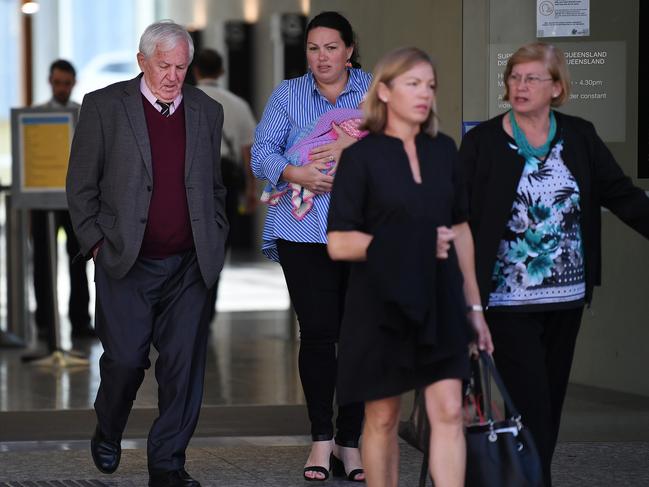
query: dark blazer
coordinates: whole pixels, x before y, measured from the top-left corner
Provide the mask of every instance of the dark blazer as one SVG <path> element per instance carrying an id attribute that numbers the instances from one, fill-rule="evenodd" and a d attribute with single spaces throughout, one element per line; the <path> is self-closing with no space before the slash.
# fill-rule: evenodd
<path id="1" fill-rule="evenodd" d="M 83 102 L 71 149 L 66 188 L 71 219 L 84 256 L 90 256 L 93 246 L 103 239 L 96 263 L 101 265 L 111 277 L 119 279 L 126 275 L 138 257 L 147 221 L 153 181 L 151 153 L 140 85 L 140 75 L 131 80 L 114 84 L 85 96 Z M 222 106 L 196 88 L 187 85 L 182 88 L 186 127 L 185 186 L 192 231 L 199 266 L 206 285 L 211 286 L 216 280 L 224 262 L 224 244 L 228 229 L 224 208 L 225 188 L 222 182 L 220 159 L 220 150 L 223 113 Z"/>
<path id="2" fill-rule="evenodd" d="M 601 284 L 601 206 L 606 207 L 632 228 L 649 239 L 649 199 L 643 190 L 635 186 L 618 165 L 609 150 L 597 134 L 592 123 L 580 118 L 555 112 L 558 128 L 556 140 L 560 139 L 564 141 L 563 160 L 577 181 L 580 190 L 581 210 L 580 223 L 584 248 L 586 283 L 586 302 L 592 301 L 593 286 Z M 524 158 L 508 147 L 508 142 L 515 143 L 502 128 L 502 114 L 481 124 L 466 134 L 460 148 L 460 156 L 469 195 L 470 223 L 475 243 L 476 271 L 482 302 L 486 307 L 491 289 L 491 277 L 499 244 L 504 234 L 524 165 Z"/>

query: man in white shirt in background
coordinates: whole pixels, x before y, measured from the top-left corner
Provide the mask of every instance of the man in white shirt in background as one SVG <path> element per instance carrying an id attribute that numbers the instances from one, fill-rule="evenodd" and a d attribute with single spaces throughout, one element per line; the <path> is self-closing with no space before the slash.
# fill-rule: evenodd
<path id="1" fill-rule="evenodd" d="M 227 190 L 226 203 L 226 214 L 230 224 L 230 235 L 235 231 L 237 213 L 242 206 L 244 213 L 249 214 L 255 210 L 259 200 L 255 179 L 250 166 L 251 150 L 256 122 L 249 105 L 244 99 L 227 90 L 219 85 L 218 80 L 224 73 L 222 58 L 218 52 L 212 49 L 203 49 L 195 55 L 193 62 L 193 73 L 197 82 L 197 87 L 223 106 L 224 116 L 224 121 L 222 133 L 221 156 L 223 180 Z M 213 300 L 215 304 L 218 288 L 218 281 L 214 291 Z M 231 243 L 229 236 L 226 245 L 226 251 Z M 214 305 L 211 312 L 214 318 Z"/>
<path id="2" fill-rule="evenodd" d="M 72 338 L 96 338 L 89 312 L 89 294 L 85 259 L 73 260 L 79 252 L 79 245 L 72 228 L 68 210 L 55 210 L 56 229 L 63 227 L 66 234 L 66 245 L 69 261 L 70 290 L 69 305 L 69 316 Z M 52 292 L 47 247 L 47 210 L 31 210 L 31 218 L 33 261 L 33 272 L 34 288 L 37 308 L 35 315 L 35 319 L 39 336 L 49 341 L 53 345 L 53 318 L 49 304 L 52 298 Z M 79 109 L 81 105 L 71 100 L 71 95 L 76 82 L 76 70 L 68 60 L 58 59 L 50 65 L 49 80 L 52 95 L 51 100 L 33 107 L 50 109 L 71 108 Z"/>

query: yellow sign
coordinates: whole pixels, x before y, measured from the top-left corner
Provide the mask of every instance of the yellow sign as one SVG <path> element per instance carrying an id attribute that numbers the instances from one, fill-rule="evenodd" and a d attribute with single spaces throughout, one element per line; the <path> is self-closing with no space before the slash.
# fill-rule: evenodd
<path id="1" fill-rule="evenodd" d="M 22 135 L 23 159 L 22 184 L 23 190 L 64 190 L 67 171 L 72 132 L 72 117 L 61 113 L 51 116 L 43 114 L 24 115 L 21 121 Z"/>

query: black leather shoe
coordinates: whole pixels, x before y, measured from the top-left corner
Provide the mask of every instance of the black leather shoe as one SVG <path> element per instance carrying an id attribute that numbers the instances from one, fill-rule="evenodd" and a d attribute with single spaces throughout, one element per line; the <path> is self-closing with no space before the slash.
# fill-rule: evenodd
<path id="1" fill-rule="evenodd" d="M 184 469 L 179 469 L 179 470 L 155 473 L 150 474 L 149 481 L 149 487 L 201 487 L 200 483 L 192 478 Z"/>
<path id="2" fill-rule="evenodd" d="M 95 432 L 91 440 L 91 452 L 94 463 L 98 470 L 106 474 L 111 474 L 118 468 L 121 456 L 121 446 L 120 441 L 111 440 L 103 436 L 99 426 L 97 425 Z"/>

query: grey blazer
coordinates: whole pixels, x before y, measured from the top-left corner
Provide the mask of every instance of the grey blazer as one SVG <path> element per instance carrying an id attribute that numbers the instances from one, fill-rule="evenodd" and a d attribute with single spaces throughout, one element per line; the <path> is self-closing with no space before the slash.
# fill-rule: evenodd
<path id="1" fill-rule="evenodd" d="M 72 144 L 66 183 L 67 197 L 71 219 L 83 255 L 89 258 L 93 247 L 103 239 L 96 261 L 112 278 L 119 279 L 126 275 L 138 257 L 146 225 L 153 186 L 151 152 L 142 99 L 139 76 L 131 80 L 114 84 L 85 96 L 82 105 Z M 193 86 L 183 86 L 183 96 L 186 131 L 185 186 L 193 237 L 199 266 L 205 283 L 209 287 L 213 285 L 223 265 L 224 257 L 224 245 L 228 230 L 224 209 L 225 189 L 221 178 L 220 151 L 223 111 L 221 105 Z"/>

